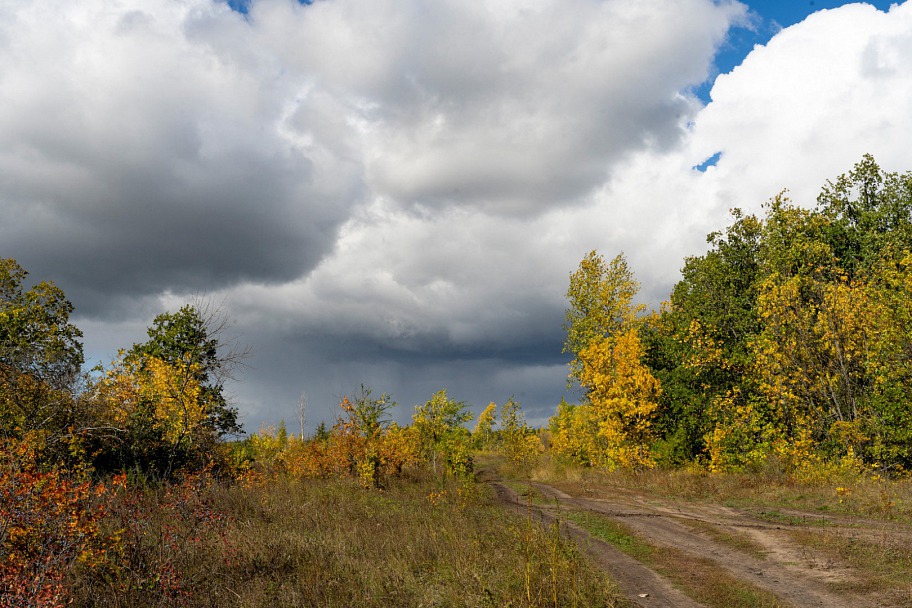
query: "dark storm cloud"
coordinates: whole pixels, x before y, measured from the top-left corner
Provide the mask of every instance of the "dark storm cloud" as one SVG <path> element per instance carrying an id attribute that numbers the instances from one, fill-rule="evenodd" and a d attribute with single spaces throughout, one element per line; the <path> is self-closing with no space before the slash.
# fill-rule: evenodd
<path id="1" fill-rule="evenodd" d="M 5 205 L 21 215 L 20 221 L 0 229 L 0 239 L 10 252 L 16 252 L 24 265 L 46 272 L 50 269 L 57 280 L 74 291 L 84 315 L 104 313 L 104 299 L 113 296 L 153 296 L 166 291 L 208 291 L 241 281 L 278 282 L 293 279 L 316 264 L 334 243 L 339 223 L 344 219 L 345 204 L 320 199 L 306 188 L 307 164 L 287 168 L 278 163 L 255 163 L 256 159 L 248 158 L 218 167 L 202 167 L 186 158 L 179 172 L 152 168 L 154 180 L 147 174 L 123 174 L 86 192 L 63 188 L 40 199 L 22 200 Z M 37 208 L 54 213 L 53 218 L 32 211 Z"/>
<path id="2" fill-rule="evenodd" d="M 84 315 L 103 315 L 112 300 L 160 295 L 163 291 L 207 291 L 246 281 L 277 283 L 306 273 L 333 247 L 338 228 L 363 194 L 359 156 L 346 148 L 346 137 L 333 109 L 307 96 L 305 74 L 284 72 L 251 52 L 243 56 L 219 55 L 218 40 L 206 40 L 206 32 L 229 30 L 240 34 L 234 43 L 248 46 L 250 33 L 239 29 L 240 18 L 218 4 L 198 2 L 186 4 L 148 3 L 148 12 L 126 10 L 103 3 L 72 3 L 54 8 L 36 5 L 6 10 L 0 49 L 0 143 L 0 203 L 8 220 L 0 225 L 4 255 L 14 255 L 34 273 L 53 277 L 70 290 Z M 311 131 L 320 131 L 329 143 L 315 142 Z"/>

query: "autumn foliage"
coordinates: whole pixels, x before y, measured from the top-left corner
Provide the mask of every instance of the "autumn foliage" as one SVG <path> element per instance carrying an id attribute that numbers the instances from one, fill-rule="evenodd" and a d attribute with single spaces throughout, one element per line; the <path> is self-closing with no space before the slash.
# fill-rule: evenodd
<path id="1" fill-rule="evenodd" d="M 639 334 L 643 321 L 639 316 L 644 307 L 633 302 L 639 287 L 623 256 L 619 255 L 608 264 L 594 251 L 587 255 L 571 278 L 567 297 L 571 304 L 567 314 L 565 351 L 575 355 L 570 367 L 572 379 L 578 383 L 583 392 L 584 402 L 573 407 L 562 403 L 551 423 L 553 447 L 558 454 L 577 463 L 608 468 L 638 468 L 655 466 L 650 447 L 653 437 L 652 427 L 662 386 L 643 361 L 645 352 Z"/>
<path id="2" fill-rule="evenodd" d="M 453 401 L 441 390 L 425 404 L 416 406 L 412 425 L 402 426 L 390 420 L 390 412 L 396 405 L 388 394 L 373 397 L 370 389 L 362 386 L 359 393 L 341 398 L 340 413 L 332 428 L 308 438 L 288 434 L 283 424 L 262 430 L 245 441 L 238 451 L 242 459 L 240 466 L 249 470 L 254 478 L 259 474 L 285 475 L 297 478 L 355 478 L 365 487 L 382 487 L 388 480 L 428 467 L 432 475 L 468 476 L 472 473 L 471 435 L 462 425 L 472 418 L 464 403 Z"/>
<path id="3" fill-rule="evenodd" d="M 681 279 L 660 311 L 646 315 L 631 303 L 637 286 L 622 256 L 607 264 L 593 251 L 570 277 L 566 351 L 575 356 L 569 368 L 583 395 L 579 405 L 562 404 L 550 423 L 556 452 L 568 460 L 609 468 L 697 463 L 718 471 L 772 467 L 799 472 L 836 466 L 901 474 L 912 466 L 912 305 L 912 174 L 884 173 L 868 155 L 852 171 L 825 185 L 815 209 L 798 207 L 781 194 L 767 204 L 764 218 L 733 211 L 734 224 L 708 236 L 709 252 L 685 260 Z"/>
<path id="4" fill-rule="evenodd" d="M 623 254 L 609 261 L 592 250 L 570 276 L 564 350 L 570 357 L 568 386 L 575 402 L 561 401 L 546 431 L 530 427 L 516 399 L 485 407 L 470 433 L 471 407 L 440 390 L 396 423 L 397 403 L 364 387 L 340 399 L 337 418 L 309 436 L 289 434 L 283 422 L 241 439 L 237 415 L 222 390 L 244 353 L 226 350 L 212 317 L 193 305 L 155 318 L 147 341 L 123 350 L 110 365 L 84 372 L 81 333 L 68 319 L 73 307 L 51 282 L 26 288 L 26 272 L 13 260 L 0 260 L 0 608 L 89 605 L 100 588 L 125 605 L 192 605 L 194 589 L 210 582 L 197 564 L 218 562 L 218 571 L 259 572 L 261 555 L 239 560 L 243 548 L 229 532 L 238 524 L 216 501 L 222 489 L 264 490 L 292 483 L 339 484 L 371 498 L 412 482 L 434 485 L 419 501 L 433 510 L 450 504 L 457 511 L 478 502 L 473 477 L 477 453 L 496 454 L 512 474 L 530 476 L 547 444 L 554 459 L 588 467 L 633 470 L 638 477 L 655 467 L 689 467 L 710 472 L 776 470 L 808 479 L 830 471 L 900 476 L 912 471 L 912 174 L 886 173 L 867 155 L 852 171 L 825 186 L 814 209 L 799 207 L 780 194 L 768 203 L 761 217 L 733 210 L 733 224 L 709 235 L 706 254 L 687 258 L 669 300 L 653 313 L 637 302 L 639 286 Z"/>
<path id="5" fill-rule="evenodd" d="M 107 517 L 111 494 L 123 485 L 123 478 L 116 478 L 107 484 L 92 481 L 84 470 L 69 471 L 58 468 L 41 467 L 42 438 L 30 433 L 21 440 L 5 440 L 0 447 L 0 607 L 53 607 L 66 605 L 68 597 L 66 575 L 71 566 L 96 568 L 108 563 L 119 548 L 119 535 L 103 531 L 103 520 Z"/>

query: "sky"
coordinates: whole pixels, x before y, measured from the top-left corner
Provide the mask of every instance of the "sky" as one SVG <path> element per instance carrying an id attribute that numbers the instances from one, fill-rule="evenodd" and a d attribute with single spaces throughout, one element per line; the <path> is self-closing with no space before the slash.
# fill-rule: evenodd
<path id="1" fill-rule="evenodd" d="M 515 395 L 532 423 L 543 423 L 567 392 L 563 326 L 568 276 L 593 248 L 609 258 L 623 251 L 642 286 L 640 299 L 653 307 L 668 297 L 686 256 L 705 253 L 707 233 L 728 226 L 734 206 L 752 213 L 785 188 L 796 205 L 813 206 L 819 189 L 869 153 L 888 171 L 912 170 L 912 61 L 912 2 L 867 4 L 832 1 L 637 0 L 315 0 L 254 0 L 234 4 L 213 0 L 0 0 L 0 256 L 14 258 L 37 280 L 54 280 L 75 306 L 73 320 L 83 331 L 87 361 L 111 361 L 118 349 L 142 340 L 154 315 L 203 298 L 230 318 L 230 337 L 252 349 L 246 368 L 228 388 L 249 432 L 283 418 L 296 431 L 298 396 L 307 394 L 307 430 L 336 417 L 339 397 L 364 385 L 397 401 L 400 422 L 441 388 L 476 411 Z"/>

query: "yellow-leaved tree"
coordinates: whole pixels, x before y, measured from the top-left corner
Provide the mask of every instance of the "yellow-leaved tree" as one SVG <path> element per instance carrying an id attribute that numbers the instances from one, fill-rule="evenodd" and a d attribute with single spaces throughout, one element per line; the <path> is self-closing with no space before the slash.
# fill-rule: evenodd
<path id="1" fill-rule="evenodd" d="M 643 361 L 645 353 L 639 335 L 641 321 L 638 316 L 645 308 L 632 302 L 640 288 L 623 255 L 618 255 L 609 263 L 593 250 L 583 258 L 577 271 L 571 274 L 567 297 L 570 303 L 566 318 L 567 337 L 564 350 L 574 355 L 570 368 L 570 379 L 578 382 L 583 392 L 583 403 L 575 406 L 563 405 L 551 422 L 554 449 L 557 453 L 577 462 L 610 468 L 641 468 L 655 465 L 650 452 L 652 419 L 655 415 L 661 390 L 660 384 Z"/>
<path id="2" fill-rule="evenodd" d="M 579 356 L 581 351 L 597 340 L 616 335 L 630 325 L 644 308 L 633 304 L 633 299 L 639 289 L 639 283 L 635 280 L 623 254 L 619 254 L 609 263 L 593 249 L 583 258 L 578 269 L 571 274 L 569 287 L 566 296 L 570 304 L 566 312 L 564 327 L 567 334 L 563 351 L 574 356 L 570 364 L 570 381 L 578 380 L 583 366 Z"/>
<path id="3" fill-rule="evenodd" d="M 473 441 L 477 449 L 486 449 L 491 447 L 494 441 L 494 435 L 493 426 L 496 420 L 497 404 L 491 401 L 488 406 L 479 414 L 475 428 L 472 434 Z"/>
<path id="4" fill-rule="evenodd" d="M 651 424 L 656 412 L 661 391 L 659 382 L 643 362 L 644 352 L 636 325 L 632 325 L 623 332 L 611 337 L 595 340 L 579 354 L 583 364 L 579 380 L 587 390 L 587 398 L 598 427 L 597 432 L 603 448 L 594 454 L 595 464 L 609 468 L 638 468 L 655 466 L 649 449 L 652 439 Z"/>
<path id="5" fill-rule="evenodd" d="M 857 453 L 864 439 L 862 429 L 871 381 L 868 358 L 872 346 L 874 326 L 869 322 L 876 315 L 865 285 L 838 274 L 835 278 L 796 276 L 783 280 L 774 274 L 762 284 L 757 308 L 765 327 L 753 343 L 756 355 L 753 373 L 758 382 L 758 389 L 770 406 L 767 435 L 771 452 L 788 462 L 805 463 L 814 445 L 827 446 L 839 456 Z"/>
<path id="6" fill-rule="evenodd" d="M 189 465 L 198 466 L 209 456 L 215 440 L 208 421 L 212 406 L 204 389 L 199 383 L 196 364 L 176 366 L 155 357 L 133 357 L 122 354 L 95 384 L 93 398 L 99 419 L 106 425 L 114 444 L 101 452 L 104 458 L 115 459 L 114 463 L 102 462 L 105 467 L 139 468 L 158 475 L 170 475 L 173 470 Z"/>

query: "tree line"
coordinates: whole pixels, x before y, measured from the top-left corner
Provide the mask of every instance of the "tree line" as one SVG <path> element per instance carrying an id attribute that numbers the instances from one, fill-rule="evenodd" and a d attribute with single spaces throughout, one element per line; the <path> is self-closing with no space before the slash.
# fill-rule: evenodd
<path id="1" fill-rule="evenodd" d="M 26 272 L 13 258 L 0 261 L 0 438 L 11 452 L 24 443 L 46 468 L 83 466 L 100 476 L 126 471 L 154 480 L 164 480 L 210 466 L 233 475 L 265 469 L 307 477 L 355 476 L 372 485 L 409 467 L 429 466 L 433 474 L 471 474 L 471 449 L 500 443 L 501 431 L 494 431 L 496 406 L 492 402 L 480 419 L 482 440 L 476 441 L 465 426 L 473 417 L 466 403 L 450 398 L 444 389 L 416 407 L 411 426 L 392 423 L 391 410 L 397 406 L 389 394 L 374 396 L 368 386 L 341 398 L 339 414 L 331 426 L 321 423 L 313 437 L 289 436 L 283 424 L 243 439 L 237 409 L 228 403 L 223 386 L 247 354 L 224 339 L 227 319 L 204 304 L 185 305 L 177 311 L 159 314 L 147 331 L 148 339 L 120 352 L 113 362 L 85 371 L 80 330 L 68 319 L 74 308 L 58 287 L 46 281 L 25 289 Z M 521 443 L 531 434 L 516 401 L 503 405 L 509 440 Z"/>
<path id="2" fill-rule="evenodd" d="M 898 474 L 912 468 L 912 242 L 912 173 L 885 173 L 868 154 L 849 172 L 824 185 L 814 208 L 798 207 L 783 192 L 765 205 L 761 216 L 733 210 L 734 223 L 708 236 L 708 252 L 684 259 L 681 279 L 659 311 L 647 311 L 635 302 L 639 286 L 622 253 L 609 261 L 595 251 L 587 254 L 569 280 L 565 351 L 573 356 L 569 378 L 582 389 L 579 404 L 561 403 L 550 423 L 555 452 L 569 461 L 608 468 L 701 465 L 713 470 L 743 470 L 772 464 L 784 467 L 867 467 Z"/>
<path id="3" fill-rule="evenodd" d="M 681 279 L 660 309 L 649 311 L 636 300 L 640 286 L 622 253 L 609 261 L 593 250 L 569 277 L 565 349 L 571 356 L 569 380 L 581 390 L 578 403 L 561 402 L 549 423 L 551 449 L 563 460 L 604 468 L 700 465 L 711 470 L 740 470 L 771 464 L 786 467 L 863 466 L 897 474 L 912 467 L 912 270 L 912 174 L 886 173 L 868 154 L 847 173 L 825 184 L 813 209 L 793 204 L 783 192 L 767 203 L 759 216 L 733 210 L 734 223 L 708 236 L 708 252 L 684 260 Z M 463 428 L 471 417 L 466 406 L 441 392 L 417 408 L 410 426 L 393 425 L 386 415 L 393 402 L 389 396 L 372 397 L 369 388 L 343 399 L 337 421 L 306 440 L 268 431 L 241 441 L 225 442 L 241 432 L 237 411 L 225 398 L 223 386 L 244 357 L 223 338 L 224 318 L 191 304 L 154 318 L 146 341 L 125 349 L 109 364 L 85 373 L 80 331 L 68 320 L 73 308 L 60 289 L 47 281 L 25 288 L 26 271 L 11 259 L 0 260 L 0 441 L 32 444 L 47 463 L 83 464 L 100 474 L 129 470 L 160 479 L 217 462 L 219 467 L 250 468 L 257 458 L 316 475 L 344 472 L 373 482 L 417 463 L 437 471 L 465 469 L 483 437 L 497 437 L 498 446 L 521 461 L 537 450 L 537 437 L 522 419 L 516 434 L 518 403 L 505 403 L 501 430 L 492 434 L 493 409 L 482 412 L 474 435 Z"/>

